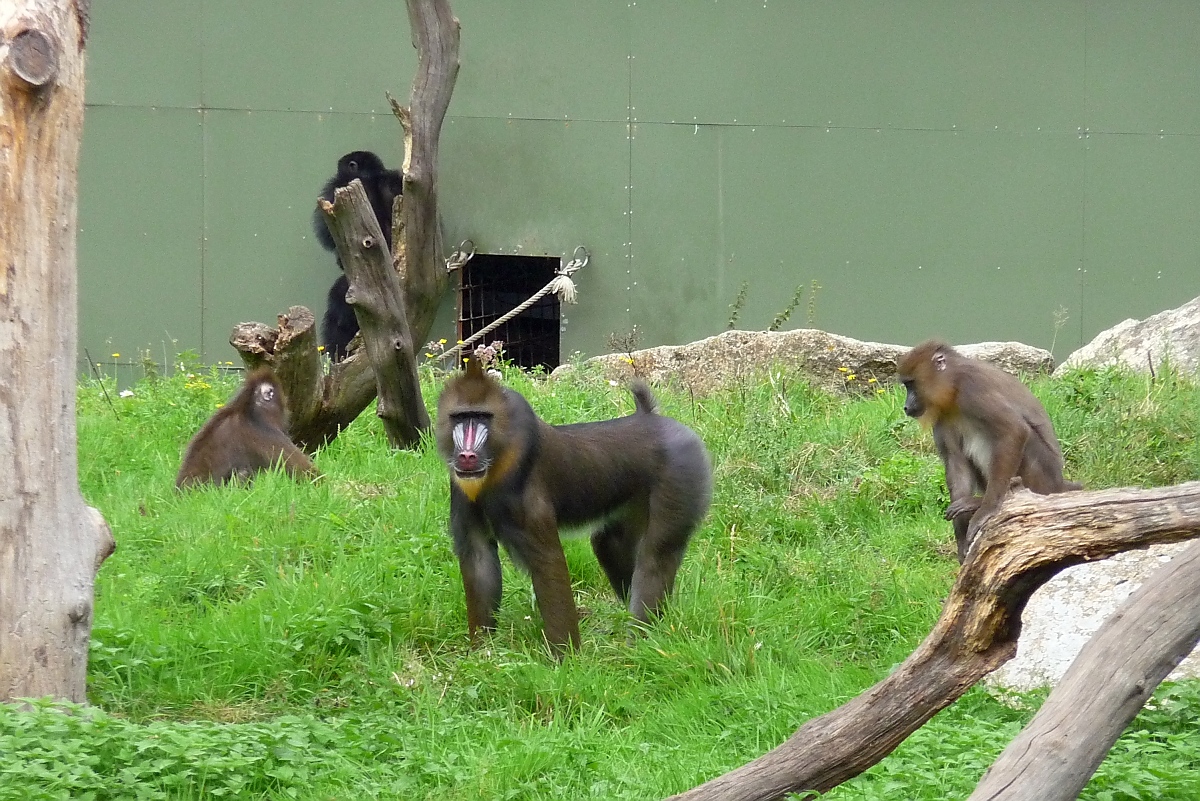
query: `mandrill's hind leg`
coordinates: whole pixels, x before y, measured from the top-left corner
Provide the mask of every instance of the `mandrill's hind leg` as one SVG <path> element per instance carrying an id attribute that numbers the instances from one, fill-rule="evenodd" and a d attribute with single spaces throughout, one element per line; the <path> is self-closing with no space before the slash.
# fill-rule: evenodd
<path id="1" fill-rule="evenodd" d="M 647 527 L 647 511 L 645 502 L 641 501 L 632 505 L 622 516 L 609 520 L 591 536 L 592 548 L 615 593 L 623 603 L 628 603 L 635 569 L 638 544 Z"/>
<path id="2" fill-rule="evenodd" d="M 664 598 L 672 592 L 676 575 L 684 557 L 690 538 L 706 513 L 711 499 L 711 467 L 704 445 L 694 433 L 674 421 L 663 419 L 663 447 L 670 458 L 663 474 L 650 491 L 647 508 L 647 524 L 636 551 L 636 562 L 630 591 L 629 610 L 634 617 L 644 622 L 657 613 Z"/>
<path id="3" fill-rule="evenodd" d="M 972 517 L 968 515 L 961 515 L 952 519 L 957 549 L 957 557 L 960 564 L 964 563 L 969 552 L 972 541 L 969 532 L 970 524 Z"/>
<path id="4" fill-rule="evenodd" d="M 656 547 L 647 536 L 639 549 L 637 563 L 632 581 L 629 611 L 639 621 L 648 622 L 649 617 L 658 613 L 663 599 L 672 592 L 676 574 L 682 562 L 686 548 L 686 539 L 674 546 L 664 548 Z"/>
<path id="5" fill-rule="evenodd" d="M 636 564 L 633 574 L 628 610 L 638 621 L 647 622 L 650 616 L 658 613 L 661 602 L 672 591 L 676 574 L 682 562 L 688 542 L 696 523 L 690 516 L 683 518 L 678 507 L 666 501 L 662 493 L 656 493 L 651 499 L 648 524 L 636 550 Z"/>

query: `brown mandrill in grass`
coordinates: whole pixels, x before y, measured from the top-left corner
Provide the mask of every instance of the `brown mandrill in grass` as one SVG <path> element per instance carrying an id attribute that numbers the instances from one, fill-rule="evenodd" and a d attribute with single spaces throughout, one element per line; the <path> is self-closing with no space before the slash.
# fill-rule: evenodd
<path id="1" fill-rule="evenodd" d="M 175 483 L 179 489 L 206 482 L 221 484 L 231 481 L 249 481 L 257 471 L 281 464 L 290 475 L 317 476 L 319 472 L 308 456 L 292 442 L 285 430 L 286 410 L 282 390 L 273 373 L 267 368 L 260 368 L 247 375 L 242 387 L 232 400 L 213 415 L 189 442 Z"/>
<path id="2" fill-rule="evenodd" d="M 655 400 L 644 383 L 636 382 L 631 389 L 637 407 L 633 415 L 612 420 L 553 426 L 539 419 L 526 399 L 485 374 L 480 361 L 469 358 L 465 371 L 449 379 L 439 398 L 436 429 L 437 445 L 450 471 L 450 531 L 462 573 L 470 635 L 494 629 L 501 596 L 501 570 L 497 544 L 502 544 L 516 564 L 530 573 L 546 637 L 556 652 L 580 646 L 578 618 L 559 532 L 560 526 L 598 525 L 591 535 L 591 545 L 616 594 L 639 621 L 647 622 L 671 591 L 689 540 L 709 508 L 712 488 L 711 462 L 703 442 L 688 426 L 655 412 Z"/>

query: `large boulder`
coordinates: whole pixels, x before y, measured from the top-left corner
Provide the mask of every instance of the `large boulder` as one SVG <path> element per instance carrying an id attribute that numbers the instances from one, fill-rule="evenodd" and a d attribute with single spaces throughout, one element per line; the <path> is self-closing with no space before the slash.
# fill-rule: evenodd
<path id="1" fill-rule="evenodd" d="M 622 382 L 638 375 L 654 383 L 673 380 L 699 393 L 706 393 L 725 383 L 746 378 L 776 366 L 802 373 L 815 384 L 833 392 L 869 392 L 894 378 L 897 359 L 908 350 L 907 346 L 862 341 L 814 329 L 799 329 L 781 332 L 728 331 L 687 345 L 654 347 L 625 354 L 610 354 L 592 358 L 587 362 L 598 364 L 607 378 Z M 1030 374 L 1048 372 L 1054 368 L 1053 358 L 1048 351 L 1015 342 L 986 342 L 956 347 L 965 355 L 991 362 L 1010 372 Z M 555 377 L 572 368 L 568 365 L 555 369 Z"/>
<path id="2" fill-rule="evenodd" d="M 1075 367 L 1100 367 L 1115 365 L 1144 373 L 1156 370 L 1166 360 L 1179 370 L 1186 372 L 1196 372 L 1200 367 L 1200 296 L 1179 307 L 1164 311 L 1142 320 L 1128 319 L 1099 334 L 1090 342 L 1070 355 L 1056 371 L 1056 375 Z"/>
<path id="3" fill-rule="evenodd" d="M 987 684 L 1021 691 L 1057 684 L 1084 645 L 1107 618 L 1158 568 L 1191 543 L 1186 542 L 1121 553 L 1102 561 L 1077 565 L 1063 571 L 1033 593 L 1022 615 L 1022 628 L 1016 656 L 988 677 Z M 1200 655 L 1193 652 L 1169 676 L 1170 680 L 1200 677 Z"/>

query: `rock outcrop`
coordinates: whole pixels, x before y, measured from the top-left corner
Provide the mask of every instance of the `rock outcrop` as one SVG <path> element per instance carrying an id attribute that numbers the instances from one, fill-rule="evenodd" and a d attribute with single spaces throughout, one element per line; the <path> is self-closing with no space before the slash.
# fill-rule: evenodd
<path id="1" fill-rule="evenodd" d="M 672 380 L 701 394 L 711 391 L 722 384 L 747 378 L 774 366 L 790 368 L 805 375 L 816 385 L 833 392 L 869 392 L 894 378 L 897 358 L 908 350 L 907 346 L 862 341 L 813 329 L 800 329 L 784 332 L 728 331 L 687 345 L 654 347 L 625 354 L 610 354 L 592 358 L 587 362 L 599 364 L 606 377 L 621 382 L 638 375 L 654 383 Z M 1053 369 L 1053 358 L 1048 351 L 1015 342 L 986 342 L 955 347 L 965 355 L 989 361 L 1012 373 L 1044 373 Z M 571 366 L 562 366 L 553 371 L 556 376 L 569 371 Z"/>
<path id="2" fill-rule="evenodd" d="M 1181 372 L 1195 372 L 1200 369 L 1200 296 L 1180 307 L 1164 311 L 1142 320 L 1128 319 L 1099 334 L 1089 343 L 1071 354 L 1055 372 L 1056 376 L 1073 367 L 1099 367 L 1117 365 L 1143 373 L 1158 369 L 1166 360 Z"/>
<path id="3" fill-rule="evenodd" d="M 987 684 L 1017 690 L 1056 685 L 1084 645 L 1107 618 L 1159 567 L 1191 544 L 1184 542 L 1121 553 L 1102 561 L 1077 565 L 1066 569 L 1034 592 L 1024 611 L 1017 655 L 987 678 Z M 1168 676 L 1169 680 L 1200 677 L 1200 654 L 1193 652 Z"/>

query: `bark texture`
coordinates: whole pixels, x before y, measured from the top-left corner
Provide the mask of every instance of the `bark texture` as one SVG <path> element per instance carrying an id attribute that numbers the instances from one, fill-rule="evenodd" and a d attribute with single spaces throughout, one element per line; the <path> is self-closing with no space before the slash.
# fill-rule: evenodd
<path id="1" fill-rule="evenodd" d="M 1033 591 L 1060 570 L 1082 562 L 1105 558 L 1118 552 L 1155 543 L 1185 540 L 1200 534 L 1200 481 L 1157 489 L 1125 489 L 1040 496 L 1025 490 L 1010 493 L 998 511 L 981 525 L 979 537 L 962 567 L 937 625 L 912 655 L 884 680 L 836 710 L 809 721 L 782 744 L 756 760 L 673 798 L 691 801 L 731 801 L 777 799 L 806 790 L 824 792 L 862 772 L 892 751 L 901 741 L 1015 653 L 1022 610 Z"/>
<path id="2" fill-rule="evenodd" d="M 1200 543 L 1194 543 L 1158 570 L 1096 631 L 1030 723 L 997 759 L 970 797 L 970 801 L 1068 801 L 1077 798 L 1114 743 L 1163 680 L 1200 641 Z"/>
<path id="3" fill-rule="evenodd" d="M 422 399 L 416 366 L 413 342 L 406 315 L 402 289 L 384 239 L 361 182 L 356 178 L 347 187 L 336 189 L 334 204 L 321 200 L 320 205 L 349 281 L 347 298 L 359 323 L 365 351 L 374 374 L 378 400 L 377 415 L 383 422 L 390 443 L 395 447 L 416 447 L 419 443 L 421 433 L 429 428 L 429 418 Z"/>
<path id="4" fill-rule="evenodd" d="M 78 157 L 84 110 L 84 9 L 71 0 L 11 0 L 0 4 L 0 266 L 0 514 L 0 701 L 47 696 L 79 702 L 86 701 L 86 673 L 96 571 L 115 547 L 110 531 L 99 513 L 85 504 L 78 487 L 75 410 L 77 305 L 76 243 Z"/>

